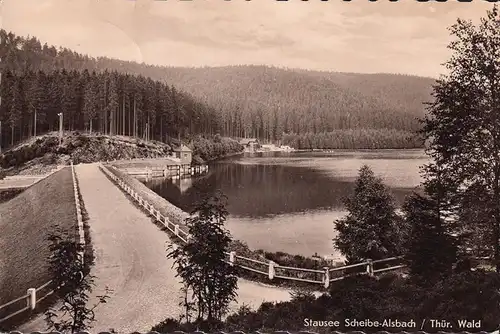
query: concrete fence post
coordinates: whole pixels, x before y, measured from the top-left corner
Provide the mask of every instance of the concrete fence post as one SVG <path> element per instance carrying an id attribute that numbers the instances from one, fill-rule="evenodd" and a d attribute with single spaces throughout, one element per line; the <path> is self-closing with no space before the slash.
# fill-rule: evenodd
<path id="1" fill-rule="evenodd" d="M 275 273 L 275 263 L 273 261 L 269 261 L 268 276 L 270 280 L 274 279 Z"/>
<path id="2" fill-rule="evenodd" d="M 374 276 L 373 261 L 371 259 L 367 259 L 366 275 L 367 274 L 369 276 Z"/>
<path id="3" fill-rule="evenodd" d="M 327 288 L 329 287 L 330 281 L 330 274 L 329 276 L 330 268 L 328 267 L 324 267 L 324 287 Z"/>
<path id="4" fill-rule="evenodd" d="M 174 227 L 174 234 L 177 236 L 179 236 L 179 226 L 177 223 Z"/>
<path id="5" fill-rule="evenodd" d="M 36 305 L 36 289 L 34 288 L 29 288 L 27 291 L 28 296 L 27 301 L 27 307 L 32 310 L 35 309 Z"/>
<path id="6" fill-rule="evenodd" d="M 236 253 L 233 251 L 232 250 L 229 254 L 229 261 L 231 266 L 233 266 L 235 262 L 235 257 Z"/>

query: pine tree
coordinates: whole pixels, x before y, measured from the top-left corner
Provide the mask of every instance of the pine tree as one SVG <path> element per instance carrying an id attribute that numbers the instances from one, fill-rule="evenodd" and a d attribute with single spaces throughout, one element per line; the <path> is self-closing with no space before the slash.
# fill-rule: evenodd
<path id="1" fill-rule="evenodd" d="M 368 166 L 364 165 L 360 169 L 352 197 L 344 199 L 344 204 L 348 212 L 347 216 L 334 222 L 337 235 L 334 239 L 334 245 L 346 258 L 348 263 L 355 263 L 367 259 L 375 260 L 400 255 L 404 248 L 406 231 L 401 218 L 397 215 L 393 199 L 387 187 L 383 184 L 381 179 L 376 177 L 373 172 Z"/>
<path id="2" fill-rule="evenodd" d="M 10 88 L 10 95 L 12 99 L 10 104 L 9 117 L 9 123 L 11 130 L 11 145 L 14 145 L 15 135 L 15 130 L 19 123 L 22 118 L 22 84 L 20 78 L 15 77 Z"/>
<path id="3" fill-rule="evenodd" d="M 98 96 L 97 89 L 97 81 L 95 73 L 93 73 L 92 77 L 90 77 L 84 88 L 84 99 L 83 112 L 85 123 L 85 128 L 88 128 L 92 134 L 93 128 L 93 121 L 97 115 L 98 99 L 97 94 Z"/>
<path id="4" fill-rule="evenodd" d="M 433 102 L 428 105 L 428 115 L 425 119 L 423 133 L 428 143 L 428 152 L 433 161 L 426 169 L 426 183 L 431 184 L 439 179 L 443 210 L 453 214 L 459 214 L 460 208 L 465 204 L 480 208 L 486 205 L 491 213 L 487 218 L 491 233 L 491 248 L 495 259 L 497 272 L 500 272 L 500 85 L 500 64 L 498 60 L 500 56 L 500 13 L 497 5 L 476 25 L 460 19 L 449 29 L 454 40 L 448 45 L 453 54 L 446 64 L 449 74 L 441 78 L 433 88 Z M 455 227 L 476 223 L 458 220 Z M 482 195 L 479 199 L 474 195 L 479 189 Z M 480 199 L 482 203 L 476 203 Z"/>
<path id="5" fill-rule="evenodd" d="M 236 300 L 237 283 L 236 268 L 226 262 L 226 252 L 228 252 L 231 241 L 231 236 L 224 226 L 228 213 L 225 207 L 225 197 L 217 192 L 213 197 L 204 199 L 193 211 L 193 217 L 185 220 L 192 237 L 184 244 L 177 248 L 169 249 L 168 257 L 173 258 L 177 269 L 177 276 L 181 277 L 187 289 L 191 291 L 195 300 L 198 321 L 205 320 L 211 321 L 220 320 L 228 311 L 229 302 Z"/>
<path id="6" fill-rule="evenodd" d="M 457 250 L 454 239 L 448 234 L 439 213 L 438 204 L 431 198 L 416 194 L 412 194 L 404 204 L 405 219 L 412 228 L 409 244 L 409 249 L 406 255 L 409 265 L 411 275 L 417 282 L 425 284 L 432 284 L 437 280 L 448 276 L 452 271 L 453 265 L 457 260 Z"/>
<path id="7" fill-rule="evenodd" d="M 109 114 L 109 134 L 115 135 L 117 130 L 116 124 L 117 114 L 117 110 L 119 105 L 118 96 L 118 88 L 117 77 L 116 73 L 112 73 L 110 77 L 109 86 L 109 92 L 108 99 L 107 110 Z"/>
<path id="8" fill-rule="evenodd" d="M 28 113 L 30 116 L 30 124 L 32 124 L 30 127 L 30 135 L 37 136 L 37 125 L 40 120 L 40 115 L 43 110 L 43 103 L 42 105 L 43 93 L 42 78 L 40 73 L 35 74 L 30 72 L 27 77 L 27 85 L 25 94 L 26 98 Z M 42 117 L 43 120 L 43 114 Z"/>

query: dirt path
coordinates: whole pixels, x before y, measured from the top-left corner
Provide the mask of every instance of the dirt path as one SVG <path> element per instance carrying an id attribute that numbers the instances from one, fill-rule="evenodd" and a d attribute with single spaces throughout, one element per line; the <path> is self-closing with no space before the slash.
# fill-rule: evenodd
<path id="1" fill-rule="evenodd" d="M 177 318 L 181 311 L 179 306 L 181 286 L 172 267 L 173 261 L 166 258 L 166 244 L 169 240 L 168 236 L 157 228 L 144 213 L 132 205 L 122 192 L 105 177 L 96 164 L 76 165 L 76 170 L 85 206 L 88 213 L 92 239 L 96 260 L 92 273 L 97 277 L 96 282 L 97 286 L 93 294 L 95 296 L 102 294 L 107 286 L 114 291 L 107 304 L 100 305 L 96 310 L 96 321 L 93 326 L 92 333 L 113 329 L 120 333 L 130 333 L 134 331 L 145 332 L 150 330 L 152 326 L 169 317 Z M 233 305 L 232 310 L 245 303 L 256 309 L 262 301 L 273 301 L 288 300 L 290 296 L 287 290 L 270 287 L 240 279 L 238 305 Z M 24 332 L 45 329 L 45 324 L 40 317 L 19 328 Z"/>

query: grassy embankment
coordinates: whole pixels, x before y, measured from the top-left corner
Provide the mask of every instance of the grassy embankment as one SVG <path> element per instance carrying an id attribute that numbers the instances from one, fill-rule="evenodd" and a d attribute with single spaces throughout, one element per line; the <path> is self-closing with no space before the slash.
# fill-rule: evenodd
<path id="1" fill-rule="evenodd" d="M 152 141 L 147 142 L 143 140 L 129 137 L 82 133 L 67 131 L 60 147 L 57 133 L 50 133 L 33 138 L 18 145 L 5 152 L 0 158 L 0 166 L 4 169 L 4 173 L 8 175 L 23 174 L 40 174 L 57 165 L 67 165 L 72 159 L 75 164 L 111 160 L 141 158 L 155 158 L 168 156 L 172 151 L 171 146 L 163 143 Z"/>
<path id="2" fill-rule="evenodd" d="M 154 141 L 147 141 L 137 138 L 122 136 L 114 136 L 66 131 L 60 146 L 57 133 L 50 133 L 30 139 L 10 149 L 0 156 L 0 179 L 3 175 L 32 174 L 43 174 L 58 165 L 67 165 L 72 161 L 76 164 L 103 161 L 139 159 L 155 159 L 171 157 L 173 152 L 173 148 L 178 146 L 179 142 L 173 138 L 169 143 Z M 191 138 L 189 145 L 193 151 L 193 164 L 200 164 L 229 155 L 242 152 L 243 148 L 238 142 L 230 138 L 215 136 L 210 139 L 199 137 Z"/>
<path id="3" fill-rule="evenodd" d="M 67 167 L 27 189 L 17 196 L 6 202 L 0 204 L 0 250 L 1 256 L 0 285 L 0 298 L 1 304 L 26 294 L 27 288 L 38 287 L 50 280 L 49 274 L 47 270 L 49 251 L 48 234 L 54 225 L 59 226 L 70 235 L 76 235 L 77 231 L 75 205 L 71 169 Z M 19 305 L 12 305 L 16 310 L 23 307 L 27 301 L 22 300 Z M 0 317 L 6 314 L 0 312 Z M 18 319 L 12 319 L 11 323 Z"/>

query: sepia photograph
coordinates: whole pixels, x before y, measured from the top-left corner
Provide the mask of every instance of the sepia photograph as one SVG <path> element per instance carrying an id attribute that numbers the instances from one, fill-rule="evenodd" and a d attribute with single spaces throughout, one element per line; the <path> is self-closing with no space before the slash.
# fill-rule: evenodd
<path id="1" fill-rule="evenodd" d="M 301 333 L 500 333 L 500 5 L 489 1 L 343 0 L 0 0 L 0 334 L 36 334 Z"/>

